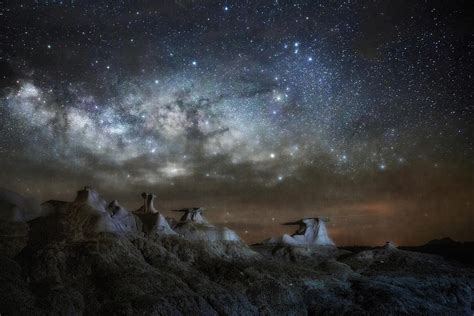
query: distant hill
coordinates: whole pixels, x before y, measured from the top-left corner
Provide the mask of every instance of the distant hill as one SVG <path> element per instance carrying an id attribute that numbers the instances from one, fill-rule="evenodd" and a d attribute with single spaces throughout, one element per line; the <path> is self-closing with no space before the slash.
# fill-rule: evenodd
<path id="1" fill-rule="evenodd" d="M 435 239 L 430 241 L 424 245 L 418 246 L 412 246 L 400 247 L 400 249 L 419 252 L 423 253 L 427 253 L 439 255 L 447 259 L 451 260 L 455 260 L 468 265 L 474 266 L 474 242 L 461 242 L 455 241 L 448 237 L 440 239 Z"/>
<path id="2" fill-rule="evenodd" d="M 422 253 L 435 254 L 443 257 L 449 260 L 454 260 L 464 264 L 474 266 L 474 242 L 462 242 L 456 241 L 449 237 L 445 237 L 440 239 L 434 239 L 423 245 L 415 246 L 400 246 L 399 249 Z M 356 245 L 350 246 L 339 247 L 339 249 L 347 250 L 356 253 L 376 248 L 378 247 L 366 246 L 361 246 Z"/>

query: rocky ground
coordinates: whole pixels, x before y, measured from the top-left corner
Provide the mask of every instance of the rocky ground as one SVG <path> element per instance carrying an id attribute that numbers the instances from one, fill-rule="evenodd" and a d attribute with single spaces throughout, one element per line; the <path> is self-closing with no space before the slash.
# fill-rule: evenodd
<path id="1" fill-rule="evenodd" d="M 468 266 L 434 255 L 402 250 L 392 247 L 383 247 L 354 252 L 333 247 L 292 247 L 273 245 L 258 245 L 250 247 L 239 241 L 206 242 L 186 240 L 178 236 L 147 236 L 137 233 L 99 233 L 87 236 L 69 233 L 68 214 L 66 210 L 61 214 L 48 215 L 20 224 L 9 226 L 3 220 L 0 242 L 0 315 L 97 315 L 252 315 L 375 314 L 379 315 L 404 314 L 473 315 L 474 270 Z"/>

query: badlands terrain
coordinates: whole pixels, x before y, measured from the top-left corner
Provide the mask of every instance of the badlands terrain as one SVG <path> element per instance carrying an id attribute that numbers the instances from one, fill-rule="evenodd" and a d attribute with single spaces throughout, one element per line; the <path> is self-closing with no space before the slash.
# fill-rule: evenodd
<path id="1" fill-rule="evenodd" d="M 316 218 L 302 223 L 295 234 L 267 240 L 257 245 L 247 246 L 231 229 L 213 225 L 206 220 L 200 208 L 178 210 L 176 219 L 166 218 L 153 207 L 154 194 L 142 193 L 143 205 L 135 211 L 125 210 L 118 201 L 106 202 L 94 189 L 84 188 L 73 202 L 49 201 L 40 204 L 29 198 L 4 189 L 0 190 L 0 315 L 209 315 L 254 315 L 375 314 L 379 315 L 404 314 L 473 315 L 474 272 L 468 250 L 461 257 L 430 254 L 440 249 L 459 249 L 463 245 L 449 240 L 436 241 L 423 247 L 403 250 L 390 243 L 373 248 L 336 248 L 324 229 L 324 221 Z"/>

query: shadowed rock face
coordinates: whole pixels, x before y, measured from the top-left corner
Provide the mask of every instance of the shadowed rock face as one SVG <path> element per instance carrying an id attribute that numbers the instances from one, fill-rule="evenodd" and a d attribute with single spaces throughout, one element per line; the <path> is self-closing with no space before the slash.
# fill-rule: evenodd
<path id="1" fill-rule="evenodd" d="M 114 221 L 135 216 L 124 209 L 115 200 L 102 211 L 83 201 L 75 203 L 52 201 L 43 204 L 49 213 L 24 224 L 28 226 L 27 239 L 20 252 L 13 255 L 0 251 L 0 314 L 5 315 L 82 315 L 150 315 L 241 315 L 388 314 L 403 314 L 472 315 L 474 278 L 473 270 L 437 256 L 405 251 L 389 246 L 371 249 L 355 253 L 325 246 L 260 245 L 252 249 L 240 242 L 222 240 L 211 242 L 200 240 L 188 240 L 176 235 L 143 234 L 141 229 L 128 231 L 120 230 L 90 234 L 78 234 L 77 229 L 88 230 L 90 218 L 76 213 L 106 214 Z M 135 217 L 135 223 L 141 223 L 140 217 Z M 143 215 L 156 216 L 152 213 Z"/>
<path id="2" fill-rule="evenodd" d="M 6 189 L 0 188 L 0 252 L 9 256 L 14 256 L 20 252 L 26 245 L 28 239 L 29 227 L 27 222 L 47 213 L 36 200 L 22 196 L 21 195 Z"/>
<path id="3" fill-rule="evenodd" d="M 43 213 L 40 204 L 35 200 L 31 198 L 24 197 L 17 193 L 6 189 L 0 188 L 0 221 L 5 222 L 26 222 L 42 215 Z"/>

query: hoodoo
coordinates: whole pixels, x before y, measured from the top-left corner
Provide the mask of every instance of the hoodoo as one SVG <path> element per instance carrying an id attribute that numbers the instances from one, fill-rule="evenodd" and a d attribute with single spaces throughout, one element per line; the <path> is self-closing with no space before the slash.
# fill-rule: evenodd
<path id="1" fill-rule="evenodd" d="M 390 241 L 383 247 L 352 251 L 335 247 L 327 235 L 323 218 L 307 218 L 284 225 L 300 225 L 296 232 L 250 248 L 230 229 L 209 223 L 203 215 L 203 209 L 198 207 L 177 210 L 180 220 L 169 221 L 153 206 L 154 194 L 144 194 L 143 204 L 136 213 L 129 212 L 115 200 L 104 206 L 105 200 L 90 187 L 79 191 L 76 200 L 71 202 L 49 200 L 39 206 L 25 197 L 0 189 L 0 314 L 12 315 L 87 314 L 122 314 L 141 315 L 156 314 L 211 315 L 240 313 L 273 315 L 288 314 L 415 314 L 472 315 L 472 291 L 470 286 L 474 281 L 472 269 L 444 259 L 440 256 L 398 249 Z M 422 247 L 429 251 L 453 246 L 453 240 L 444 239 Z M 472 254 L 472 245 L 465 243 L 465 254 Z M 169 223 L 174 226 L 181 236 L 174 235 Z"/>
<path id="2" fill-rule="evenodd" d="M 297 231 L 291 235 L 284 234 L 282 238 L 282 243 L 290 245 L 307 245 L 330 246 L 335 246 L 334 242 L 329 238 L 325 225 L 325 222 L 329 220 L 324 218 L 314 217 L 316 218 L 305 218 L 295 222 L 284 223 L 283 225 L 300 225 Z"/>
<path id="3" fill-rule="evenodd" d="M 225 227 L 212 225 L 206 220 L 202 213 L 204 209 L 199 207 L 192 208 L 187 208 L 173 211 L 178 212 L 182 212 L 184 213 L 179 222 L 174 226 L 174 230 L 179 234 L 185 238 L 191 240 L 221 241 L 240 241 L 239 236 L 233 231 Z"/>
<path id="4" fill-rule="evenodd" d="M 144 191 L 141 195 L 145 203 L 137 210 L 133 213 L 139 217 L 143 224 L 143 231 L 148 235 L 156 234 L 161 235 L 171 235 L 176 234 L 170 226 L 168 222 L 164 216 L 154 207 L 154 201 L 157 195 L 150 193 L 145 193 Z"/>
<path id="5" fill-rule="evenodd" d="M 196 207 L 194 208 L 190 208 L 178 210 L 175 210 L 175 212 L 184 212 L 183 216 L 180 219 L 181 222 L 190 221 L 197 223 L 204 224 L 208 224 L 208 221 L 204 218 L 202 213 L 204 209 L 200 207 Z"/>
<path id="6" fill-rule="evenodd" d="M 76 199 L 75 199 L 74 203 L 81 204 L 87 204 L 98 210 L 105 212 L 107 204 L 106 200 L 102 198 L 98 192 L 91 188 L 86 186 L 83 190 L 79 190 L 77 193 Z"/>
<path id="7" fill-rule="evenodd" d="M 128 217 L 130 213 L 118 205 L 116 201 L 111 203 L 108 208 L 106 200 L 94 189 L 85 186 L 84 189 L 78 191 L 74 202 L 68 202 L 52 200 L 42 203 L 42 208 L 45 213 L 49 214 L 49 218 L 43 218 L 33 225 L 36 229 L 41 228 L 42 224 L 47 222 L 51 226 L 49 230 L 58 232 L 61 231 L 64 236 L 68 238 L 80 239 L 85 238 L 92 238 L 101 233 L 112 233 L 117 234 L 135 232 L 137 231 L 136 224 L 132 224 L 135 220 Z"/>
<path id="8" fill-rule="evenodd" d="M 291 246 L 335 246 L 334 242 L 329 238 L 325 224 L 329 220 L 326 218 L 315 217 L 313 218 L 306 218 L 293 222 L 285 223 L 281 225 L 297 225 L 300 227 L 291 235 L 285 234 L 280 237 L 273 237 L 263 242 L 265 244 L 283 244 Z"/>
<path id="9" fill-rule="evenodd" d="M 156 199 L 156 195 L 155 194 L 143 192 L 141 195 L 143 199 L 143 204 L 139 209 L 134 212 L 137 213 L 141 213 L 145 214 L 152 213 L 159 213 L 159 211 L 155 209 L 154 204 L 154 200 Z"/>

